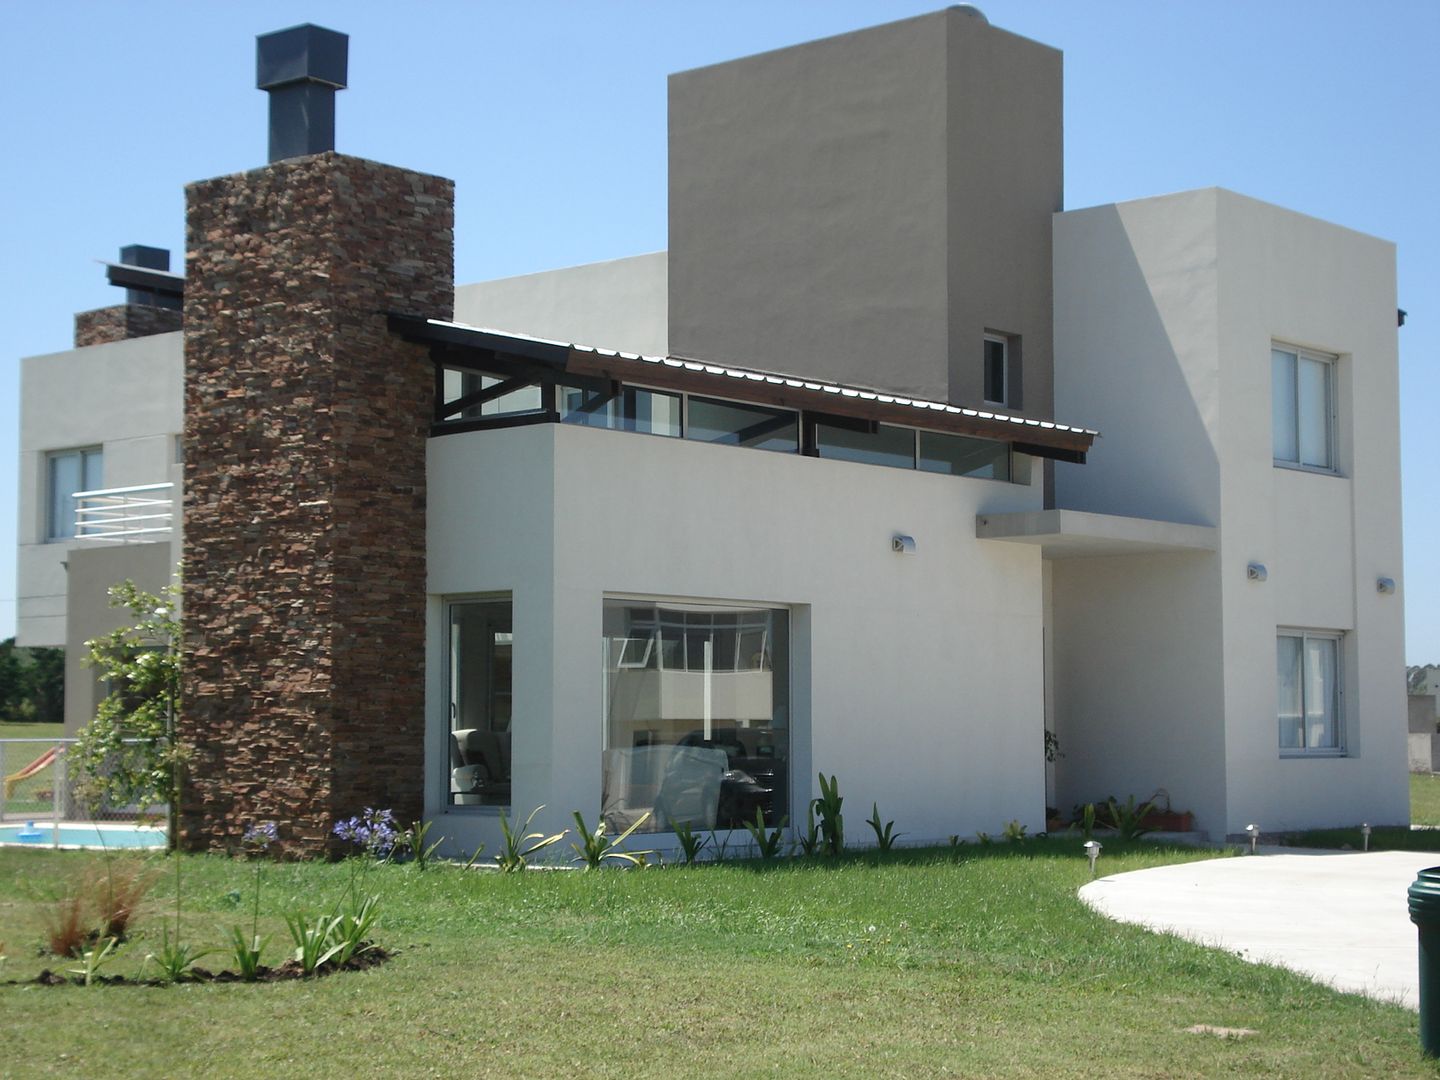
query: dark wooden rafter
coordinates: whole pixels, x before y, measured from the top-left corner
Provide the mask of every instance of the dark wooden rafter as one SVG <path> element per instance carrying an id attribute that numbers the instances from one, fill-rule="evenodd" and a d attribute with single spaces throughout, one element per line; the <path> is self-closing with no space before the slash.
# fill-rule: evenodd
<path id="1" fill-rule="evenodd" d="M 626 388 L 663 390 L 788 410 L 800 415 L 802 427 L 801 453 L 813 453 L 815 422 L 869 429 L 880 423 L 1006 442 L 1019 452 L 1062 461 L 1083 462 L 1096 436 L 1093 432 L 1049 426 L 884 401 L 835 388 L 825 389 L 815 380 L 695 369 L 685 364 L 660 363 L 573 347 L 392 314 L 388 317 L 391 330 L 406 339 L 427 345 L 436 365 L 501 377 L 512 390 L 524 385 L 540 385 L 547 408 L 535 414 L 518 414 L 506 424 L 559 420 L 553 401 L 555 386 L 578 387 L 592 394 L 580 411 L 596 411 Z M 484 426 L 502 426 L 495 417 L 458 422 L 436 415 L 446 432 Z M 463 407 L 459 401 L 446 406 L 446 417 Z M 437 370 L 437 403 L 443 378 Z"/>
<path id="2" fill-rule="evenodd" d="M 746 446 L 763 439 L 797 423 L 798 418 L 793 415 L 782 414 L 767 417 L 737 431 L 736 436 L 739 445 Z"/>
<path id="3" fill-rule="evenodd" d="M 1090 432 L 1050 428 L 899 404 L 745 377 L 719 376 L 682 367 L 631 360 L 572 349 L 567 374 L 622 380 L 625 384 L 710 396 L 802 412 L 890 424 L 1015 443 L 1027 443 L 1025 452 L 1053 458 L 1057 449 L 1084 455 L 1095 439 Z M 1061 460 L 1075 460 L 1067 455 Z"/>
<path id="4" fill-rule="evenodd" d="M 617 382 L 612 382 L 607 390 L 602 392 L 593 392 L 577 407 L 571 411 L 586 414 L 595 413 L 622 394 L 622 385 Z"/>

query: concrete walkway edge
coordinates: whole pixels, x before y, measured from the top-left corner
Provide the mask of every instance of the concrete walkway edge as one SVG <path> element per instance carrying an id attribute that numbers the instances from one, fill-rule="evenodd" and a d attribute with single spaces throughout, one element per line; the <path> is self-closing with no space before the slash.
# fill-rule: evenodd
<path id="1" fill-rule="evenodd" d="M 1258 855 L 1201 861 L 1129 872 L 1091 881 L 1078 891 L 1082 902 L 1111 919 L 1177 935 L 1200 944 L 1225 949 L 1250 962 L 1277 964 L 1343 991 L 1359 993 L 1414 1009 L 1418 1007 L 1418 961 L 1416 927 L 1409 921 L 1406 892 L 1419 870 L 1440 864 L 1440 853 L 1408 852 L 1343 853 L 1262 847 Z"/>

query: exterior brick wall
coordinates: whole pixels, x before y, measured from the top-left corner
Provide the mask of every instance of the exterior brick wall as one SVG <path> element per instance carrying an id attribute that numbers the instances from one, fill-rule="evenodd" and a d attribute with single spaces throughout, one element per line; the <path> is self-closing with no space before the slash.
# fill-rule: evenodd
<path id="1" fill-rule="evenodd" d="M 182 312 L 178 309 L 136 304 L 123 304 L 115 306 L 77 313 L 75 317 L 74 344 L 76 348 L 176 331 L 181 329 Z"/>
<path id="2" fill-rule="evenodd" d="M 186 383 L 183 613 L 186 666 L 180 738 L 192 751 L 180 807 L 180 845 L 190 850 L 234 848 L 248 823 L 276 820 L 286 854 L 318 854 L 332 848 L 331 825 L 367 806 L 390 807 L 406 822 L 422 812 L 425 570 L 425 452 L 432 407 L 433 369 L 423 349 L 396 340 L 385 328 L 389 310 L 450 319 L 453 312 L 453 184 L 447 180 L 329 152 L 191 185 L 187 190 Z"/>

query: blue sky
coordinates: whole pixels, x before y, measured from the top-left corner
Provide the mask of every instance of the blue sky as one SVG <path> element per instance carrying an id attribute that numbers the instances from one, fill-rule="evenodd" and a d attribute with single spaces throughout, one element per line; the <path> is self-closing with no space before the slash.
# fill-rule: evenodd
<path id="1" fill-rule="evenodd" d="M 344 152 L 445 175 L 457 181 L 457 279 L 466 282 L 666 248 L 665 76 L 672 72 L 932 10 L 941 5 L 893 0 L 529 3 L 82 3 L 53 0 L 6 7 L 7 59 L 0 68 L 2 253 L 0 271 L 0 638 L 13 634 L 18 357 L 68 348 L 74 312 L 119 302 L 96 262 L 132 242 L 183 250 L 183 184 L 265 163 L 265 95 L 254 88 L 254 35 L 309 20 L 351 34 L 350 88 L 339 96 L 337 142 Z M 1440 438 L 1433 405 L 1440 397 L 1440 212 L 1435 179 L 1440 173 L 1440 5 L 1429 0 L 1350 2 L 1077 3 L 1066 0 L 993 0 L 980 4 L 994 24 L 1065 51 L 1066 206 L 1074 208 L 1217 184 L 1388 239 L 1399 245 L 1400 303 L 1411 315 L 1400 335 L 1407 662 L 1440 662 L 1440 499 L 1433 493 Z"/>

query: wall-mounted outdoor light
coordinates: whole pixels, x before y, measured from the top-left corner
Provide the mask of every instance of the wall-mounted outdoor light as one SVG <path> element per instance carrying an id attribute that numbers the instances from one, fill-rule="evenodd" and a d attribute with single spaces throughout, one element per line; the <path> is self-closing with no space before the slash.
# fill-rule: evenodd
<path id="1" fill-rule="evenodd" d="M 1252 823 L 1246 826 L 1245 832 L 1248 834 L 1250 843 L 1250 854 L 1255 856 L 1260 834 L 1260 829 L 1258 825 Z"/>
<path id="2" fill-rule="evenodd" d="M 1362 823 L 1361 829 L 1362 839 L 1362 850 L 1368 852 L 1370 839 L 1372 832 L 1371 826 L 1367 823 Z"/>
<path id="3" fill-rule="evenodd" d="M 1092 880 L 1096 875 L 1096 861 L 1102 850 L 1102 844 L 1094 840 L 1088 840 L 1083 846 L 1088 859 Z"/>
<path id="4" fill-rule="evenodd" d="M 892 538 L 892 551 L 901 554 L 915 554 L 916 550 L 916 544 L 915 539 L 911 536 L 903 534 L 895 534 Z"/>
<path id="5" fill-rule="evenodd" d="M 1396 593 L 1396 584 L 1393 578 L 1381 576 L 1377 580 L 1376 585 L 1378 594 L 1389 595 Z"/>
<path id="6" fill-rule="evenodd" d="M 1268 577 L 1268 571 L 1265 565 L 1257 562 L 1250 562 L 1247 566 L 1247 579 L 1252 581 L 1265 582 Z"/>

